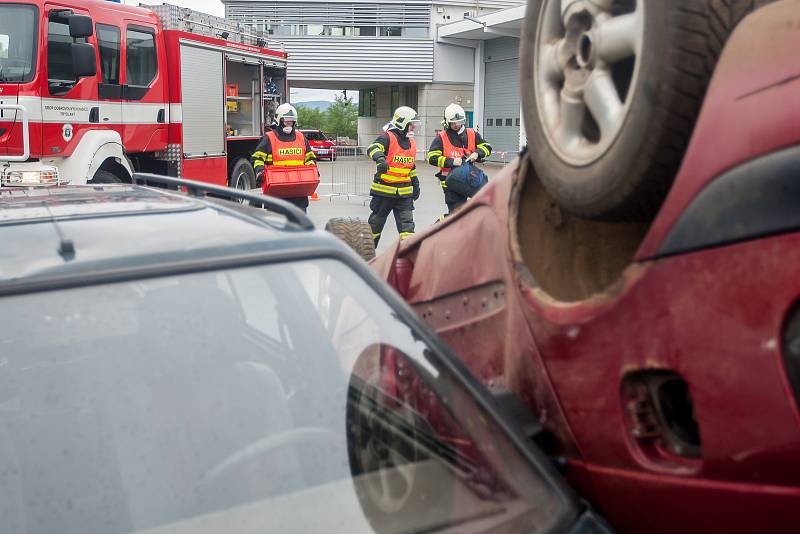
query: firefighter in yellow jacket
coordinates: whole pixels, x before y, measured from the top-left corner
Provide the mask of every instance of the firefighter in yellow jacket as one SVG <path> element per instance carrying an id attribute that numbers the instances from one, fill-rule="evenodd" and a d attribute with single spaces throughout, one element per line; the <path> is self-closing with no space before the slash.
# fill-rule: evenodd
<path id="1" fill-rule="evenodd" d="M 377 171 L 371 185 L 371 197 L 369 222 L 376 248 L 389 214 L 393 212 L 400 239 L 404 239 L 413 235 L 415 227 L 413 217 L 413 201 L 419 198 L 420 190 L 416 167 L 416 143 L 414 137 L 415 124 L 419 122 L 415 110 L 403 105 L 396 110 L 388 127 L 368 148 L 368 155 L 377 165 Z"/>

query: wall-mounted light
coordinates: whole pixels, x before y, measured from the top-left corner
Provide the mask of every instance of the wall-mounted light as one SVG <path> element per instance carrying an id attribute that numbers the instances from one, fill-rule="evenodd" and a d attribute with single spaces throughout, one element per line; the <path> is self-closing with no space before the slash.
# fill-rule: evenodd
<path id="1" fill-rule="evenodd" d="M 229 32 L 225 31 L 223 31 L 218 35 L 223 39 L 228 39 L 229 35 L 230 35 Z"/>

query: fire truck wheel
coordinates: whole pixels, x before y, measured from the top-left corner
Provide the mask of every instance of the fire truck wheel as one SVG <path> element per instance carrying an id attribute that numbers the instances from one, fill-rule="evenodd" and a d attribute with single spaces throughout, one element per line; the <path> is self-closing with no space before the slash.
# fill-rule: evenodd
<path id="1" fill-rule="evenodd" d="M 528 4 L 521 41 L 520 53 L 521 93 L 528 134 L 528 156 L 545 188 L 562 208 L 577 216 L 607 220 L 650 221 L 660 208 L 681 163 L 718 58 L 731 32 L 748 13 L 773 0 L 583 0 L 568 2 L 561 0 L 531 0 Z"/>
<path id="2" fill-rule="evenodd" d="M 90 184 L 115 184 L 122 183 L 121 179 L 112 173 L 104 170 L 98 170 L 92 179 L 87 182 Z"/>
<path id="3" fill-rule="evenodd" d="M 359 219 L 350 217 L 338 217 L 329 220 L 325 226 L 325 230 L 331 233 L 343 241 L 354 250 L 366 261 L 372 260 L 376 255 L 374 242 L 371 229 L 368 223 Z"/>
<path id="4" fill-rule="evenodd" d="M 229 183 L 229 187 L 241 190 L 249 190 L 255 188 L 256 179 L 254 169 L 248 160 L 244 158 L 239 158 L 235 163 L 230 174 Z"/>

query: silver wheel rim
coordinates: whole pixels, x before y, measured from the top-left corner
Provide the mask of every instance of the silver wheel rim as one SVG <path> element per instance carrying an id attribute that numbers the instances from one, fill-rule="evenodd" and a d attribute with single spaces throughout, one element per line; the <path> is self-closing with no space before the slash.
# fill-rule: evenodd
<path id="1" fill-rule="evenodd" d="M 545 0 L 541 8 L 536 38 L 534 88 L 541 125 L 551 147 L 563 161 L 578 166 L 591 164 L 603 156 L 618 137 L 629 111 L 641 63 L 644 22 L 644 0 Z"/>
<path id="2" fill-rule="evenodd" d="M 240 190 L 248 190 L 248 176 L 246 172 L 240 172 L 236 177 L 234 185 L 234 188 Z M 239 203 L 244 204 L 249 201 L 243 200 L 239 200 Z"/>
<path id="3" fill-rule="evenodd" d="M 381 426 L 376 418 L 381 417 L 378 412 L 370 413 L 371 403 L 361 399 L 362 407 L 358 410 L 369 414 L 366 418 L 365 425 L 359 438 L 360 443 L 356 452 L 363 471 L 377 475 L 367 478 L 362 487 L 369 501 L 385 514 L 393 514 L 402 510 L 413 493 L 416 476 L 416 468 L 415 459 L 404 457 L 394 449 L 391 443 L 384 442 L 385 432 L 380 430 Z M 395 414 L 413 426 L 417 424 L 415 416 L 408 406 L 401 402 L 394 408 Z M 378 386 L 380 382 L 379 369 L 373 369 L 367 378 L 367 383 Z M 379 402 L 385 402 L 385 399 L 375 399 Z"/>
<path id="4" fill-rule="evenodd" d="M 412 460 L 405 458 L 392 448 L 372 437 L 360 453 L 362 464 L 368 472 L 377 473 L 376 477 L 371 479 L 366 485 L 366 490 L 372 503 L 376 505 L 383 513 L 390 514 L 396 513 L 403 509 L 411 495 L 414 488 L 416 466 Z"/>

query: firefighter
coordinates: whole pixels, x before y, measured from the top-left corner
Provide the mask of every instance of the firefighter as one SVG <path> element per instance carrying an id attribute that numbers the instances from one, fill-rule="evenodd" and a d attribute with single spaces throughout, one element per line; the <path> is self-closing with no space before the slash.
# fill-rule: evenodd
<path id="1" fill-rule="evenodd" d="M 440 181 L 444 194 L 449 214 L 453 212 L 464 204 L 468 199 L 464 196 L 452 191 L 447 191 L 446 180 L 447 176 L 452 169 L 461 165 L 465 162 L 481 162 L 492 153 L 492 146 L 482 138 L 480 134 L 469 128 L 465 128 L 466 114 L 461 105 L 451 104 L 445 109 L 442 124 L 444 128 L 434 139 L 430 147 L 427 157 L 430 164 L 440 169 L 436 176 Z"/>
<path id="2" fill-rule="evenodd" d="M 264 178 L 265 165 L 291 166 L 308 165 L 316 165 L 316 157 L 302 132 L 296 131 L 297 111 L 292 105 L 285 103 L 276 108 L 275 120 L 270 131 L 263 136 L 251 158 L 252 165 L 256 173 L 257 185 L 261 185 Z M 309 197 L 284 198 L 305 212 L 309 204 Z"/>
<path id="3" fill-rule="evenodd" d="M 398 232 L 401 240 L 413 235 L 415 227 L 413 217 L 413 202 L 419 198 L 420 190 L 416 167 L 416 143 L 414 137 L 415 126 L 419 121 L 415 110 L 405 105 L 397 109 L 386 129 L 368 148 L 368 155 L 378 166 L 370 191 L 371 197 L 369 222 L 376 248 L 389 213 L 393 211 Z"/>

